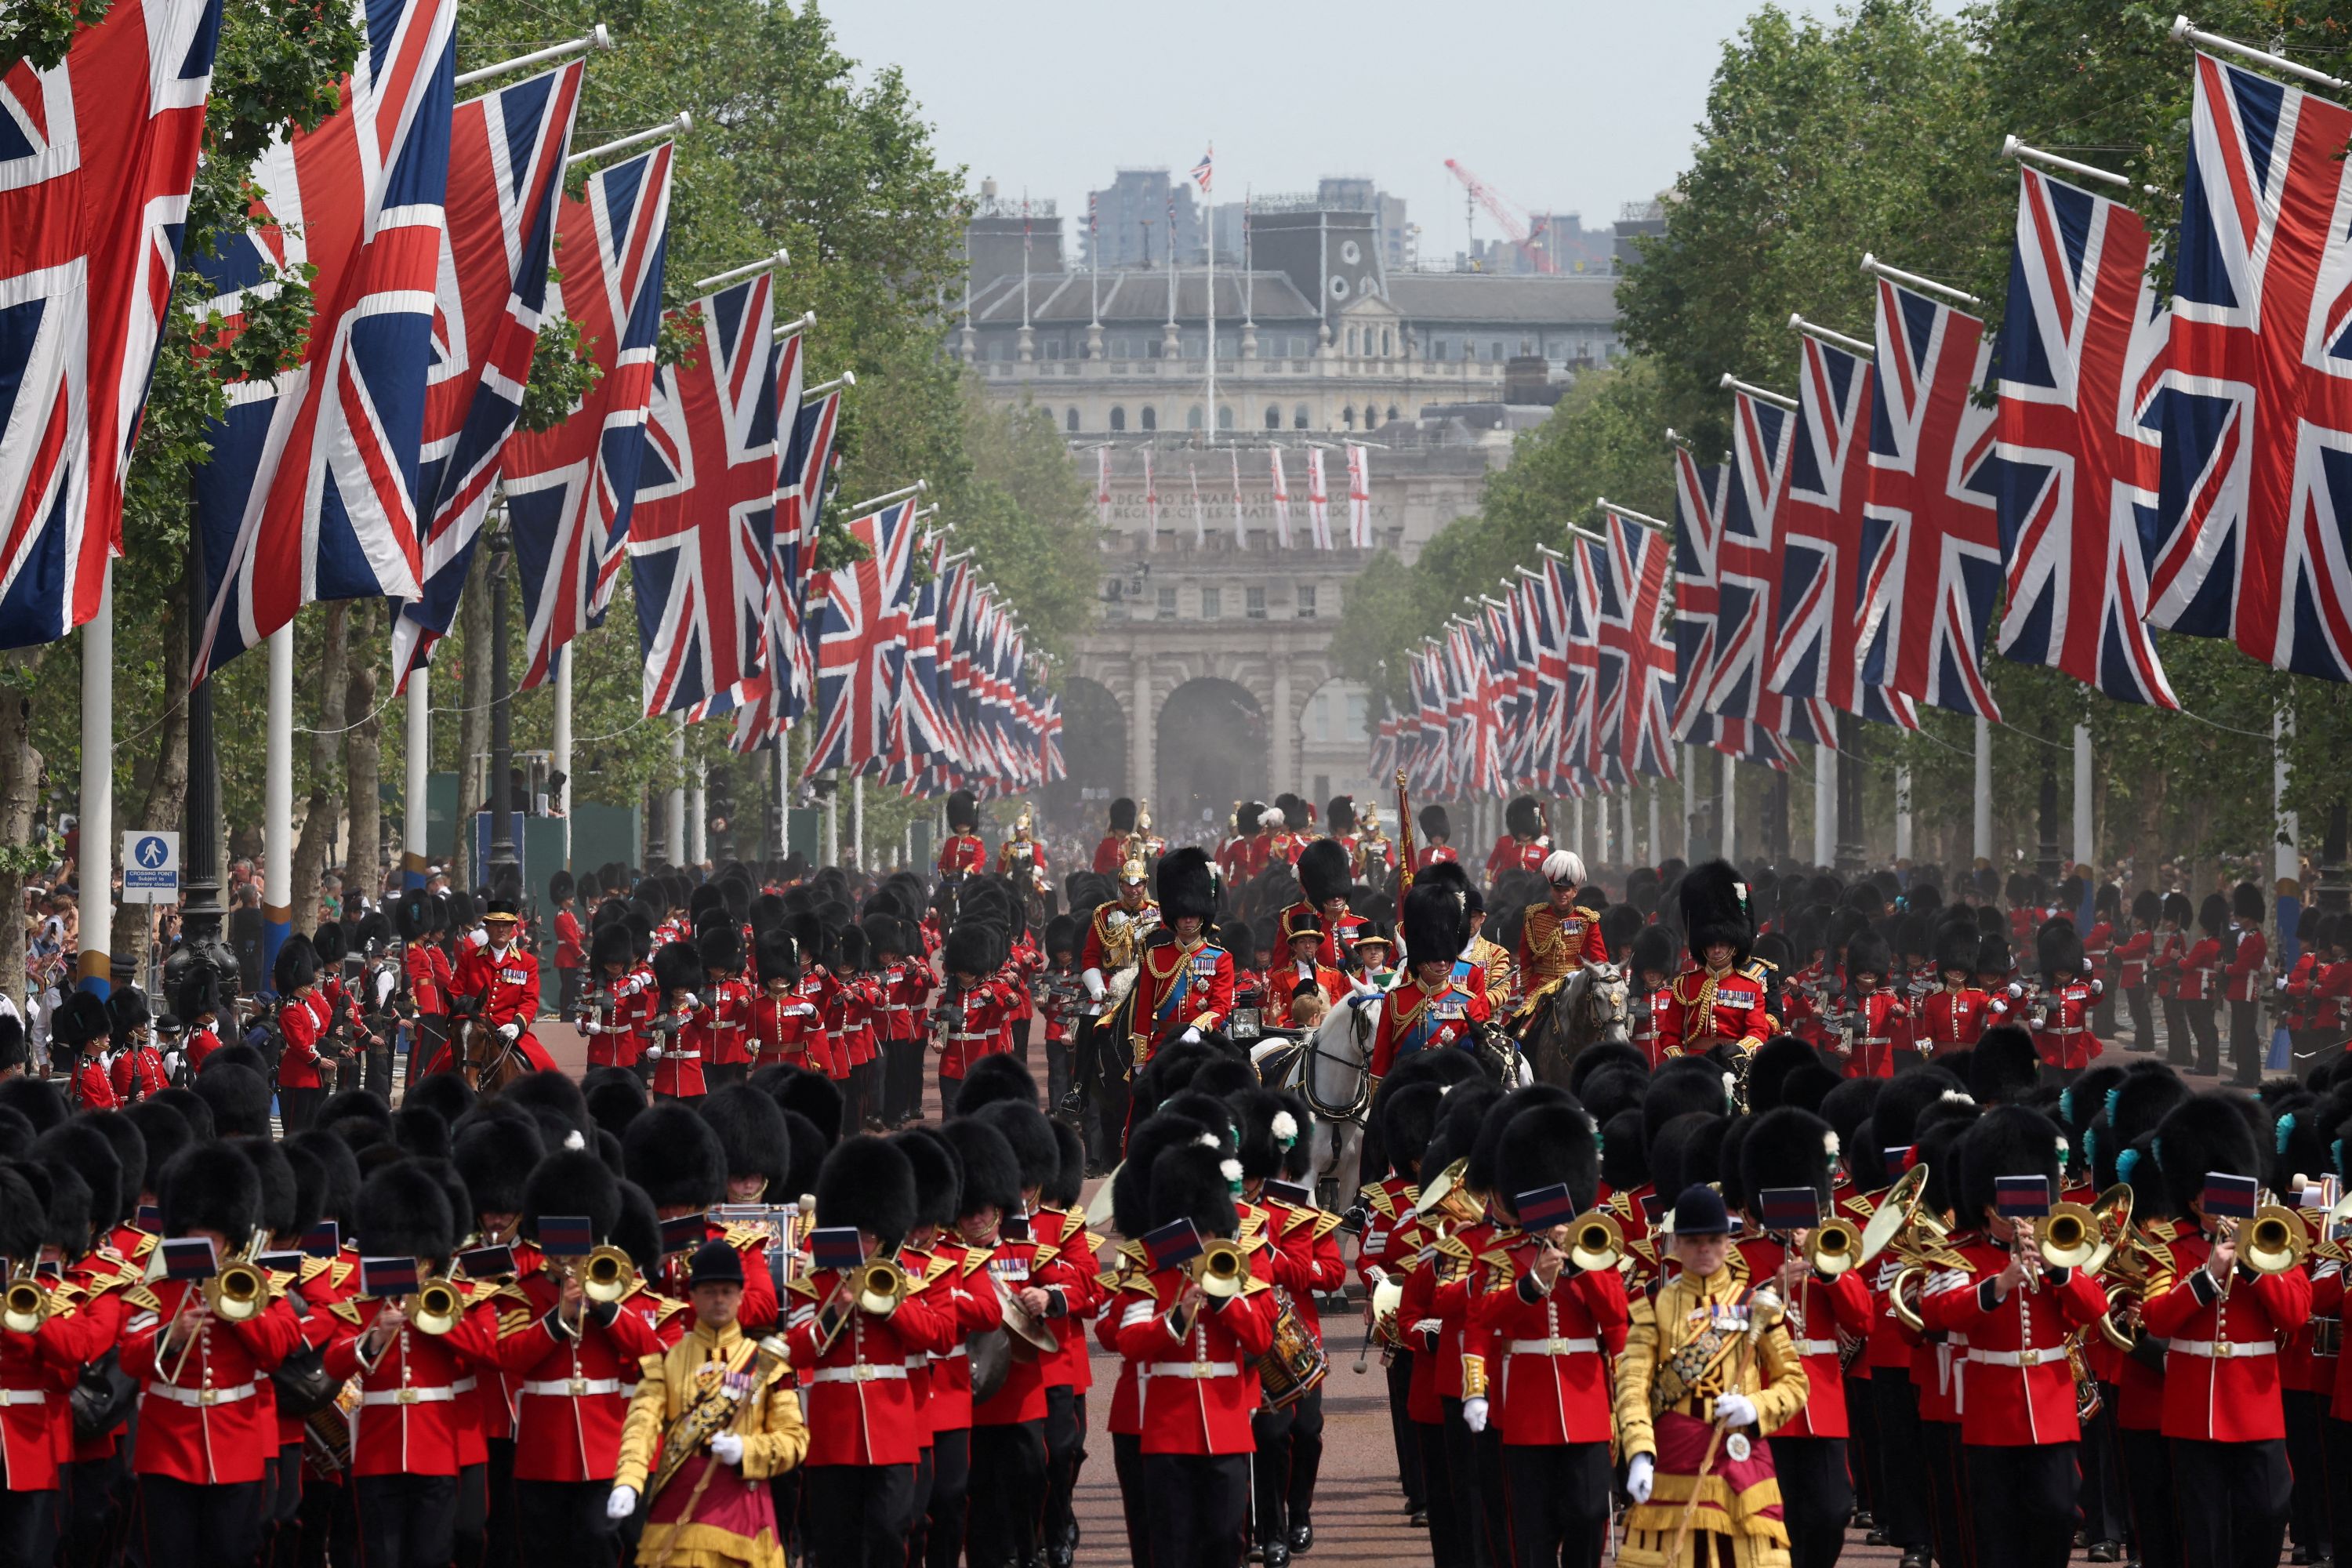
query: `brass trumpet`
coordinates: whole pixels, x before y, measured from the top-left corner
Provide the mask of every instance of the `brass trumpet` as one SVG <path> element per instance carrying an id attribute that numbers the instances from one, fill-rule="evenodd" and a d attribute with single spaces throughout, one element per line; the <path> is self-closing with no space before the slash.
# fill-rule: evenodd
<path id="1" fill-rule="evenodd" d="M 2041 1226 L 2037 1243 L 2043 1261 L 2049 1268 L 2080 1268 L 2087 1264 L 2101 1247 L 2101 1234 L 2098 1217 L 2086 1206 L 2073 1203 L 2061 1203 L 2053 1206 Z"/>
<path id="2" fill-rule="evenodd" d="M 634 1262 L 624 1249 L 605 1244 L 590 1253 L 580 1268 L 583 1292 L 588 1300 L 601 1303 L 616 1302 L 625 1296 L 636 1282 L 637 1276 Z"/>
<path id="3" fill-rule="evenodd" d="M 444 1336 L 458 1325 L 466 1310 L 465 1299 L 453 1282 L 446 1278 L 426 1279 L 408 1303 L 407 1313 L 409 1325 L 428 1335 Z"/>
<path id="4" fill-rule="evenodd" d="M 20 1334 L 34 1334 L 44 1325 L 52 1311 L 50 1293 L 30 1272 L 20 1272 L 7 1283 L 4 1297 L 0 1297 L 0 1328 Z"/>
<path id="5" fill-rule="evenodd" d="M 862 1265 L 858 1276 L 858 1305 L 866 1311 L 879 1316 L 887 1316 L 894 1312 L 910 1287 L 909 1279 L 905 1269 L 891 1258 L 877 1257 Z"/>
<path id="6" fill-rule="evenodd" d="M 1613 1216 L 1598 1208 L 1583 1213 L 1564 1226 L 1566 1246 L 1558 1247 L 1578 1269 L 1591 1273 L 1614 1270 L 1624 1255 L 1625 1244 L 1622 1229 Z"/>
<path id="7" fill-rule="evenodd" d="M 2297 1267 L 2311 1248 L 2310 1233 L 2296 1212 L 2277 1205 L 2265 1205 L 2243 1226 L 2239 1243 L 2239 1258 L 2260 1274 L 2280 1274 Z"/>
<path id="8" fill-rule="evenodd" d="M 222 1321 L 234 1323 L 249 1321 L 258 1315 L 268 1304 L 268 1283 L 259 1269 L 241 1256 L 224 1264 L 215 1275 L 204 1282 L 203 1294 L 207 1310 Z"/>
<path id="9" fill-rule="evenodd" d="M 1205 1295 L 1216 1298 L 1229 1298 L 1239 1295 L 1246 1285 L 1250 1273 L 1247 1257 L 1234 1242 L 1219 1237 L 1207 1243 L 1201 1257 L 1193 1265 L 1193 1277 Z"/>
<path id="10" fill-rule="evenodd" d="M 1811 1231 L 1809 1240 L 1809 1260 L 1814 1271 L 1825 1277 L 1840 1276 L 1861 1260 L 1863 1239 L 1850 1224 L 1840 1218 L 1832 1217 L 1823 1221 Z"/>

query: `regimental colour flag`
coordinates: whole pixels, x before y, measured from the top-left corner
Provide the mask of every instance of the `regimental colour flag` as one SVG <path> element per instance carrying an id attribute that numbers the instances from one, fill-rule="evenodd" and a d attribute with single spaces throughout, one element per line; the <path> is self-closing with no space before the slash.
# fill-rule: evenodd
<path id="1" fill-rule="evenodd" d="M 100 24 L 80 30 L 63 63 L 41 72 L 22 62 L 0 76 L 0 647 L 56 640 L 97 612 L 107 558 L 121 549 L 122 490 L 178 263 L 187 202 L 196 168 L 220 18 L 219 0 L 118 0 Z"/>

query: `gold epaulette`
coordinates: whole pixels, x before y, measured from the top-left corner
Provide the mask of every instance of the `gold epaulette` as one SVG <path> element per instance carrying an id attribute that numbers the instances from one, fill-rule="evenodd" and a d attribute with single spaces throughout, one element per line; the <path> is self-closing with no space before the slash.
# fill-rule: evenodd
<path id="1" fill-rule="evenodd" d="M 1279 1234 L 1286 1235 L 1307 1222 L 1314 1212 L 1309 1209 L 1286 1206 L 1277 1228 Z"/>
<path id="2" fill-rule="evenodd" d="M 1386 1219 L 1392 1220 L 1397 1216 L 1392 1198 L 1382 1183 L 1372 1183 L 1360 1187 L 1359 1194 L 1373 1211 Z"/>
<path id="3" fill-rule="evenodd" d="M 803 1273 L 789 1277 L 785 1282 L 787 1290 L 812 1300 L 819 1299 L 819 1292 L 811 1276 Z"/>
<path id="4" fill-rule="evenodd" d="M 1263 1278 L 1253 1276 L 1245 1283 L 1242 1292 L 1244 1296 L 1256 1294 L 1273 1288 L 1272 1282 Z"/>
<path id="5" fill-rule="evenodd" d="M 1265 1227 L 1264 1211 L 1253 1209 L 1242 1222 L 1236 1239 L 1238 1245 L 1244 1250 L 1253 1250 L 1262 1237 Z"/>
<path id="6" fill-rule="evenodd" d="M 652 1320 L 656 1325 L 687 1310 L 688 1303 L 675 1299 L 653 1295 L 650 1299 L 653 1306 Z"/>
<path id="7" fill-rule="evenodd" d="M 1117 1289 L 1128 1273 L 1123 1266 L 1099 1272 L 1096 1277 L 1097 1285 L 1107 1290 Z"/>
<path id="8" fill-rule="evenodd" d="M 133 1261 L 142 1261 L 156 1247 L 158 1240 L 156 1236 L 142 1231 L 138 1233 L 138 1238 L 133 1244 L 127 1257 Z"/>
<path id="9" fill-rule="evenodd" d="M 1053 1245 L 1040 1245 L 1035 1247 L 1030 1261 L 1033 1268 L 1042 1267 L 1048 1264 L 1060 1256 L 1060 1247 Z"/>
<path id="10" fill-rule="evenodd" d="M 1118 1250 L 1118 1256 L 1148 1273 L 1149 1269 L 1149 1256 L 1139 1239 L 1124 1240 Z"/>
<path id="11" fill-rule="evenodd" d="M 144 1310 L 160 1312 L 162 1309 L 162 1303 L 150 1286 L 142 1282 L 132 1286 L 126 1290 L 124 1298 L 126 1304 Z"/>
<path id="12" fill-rule="evenodd" d="M 941 1254 L 934 1252 L 929 1255 L 923 1277 L 924 1283 L 928 1283 L 951 1271 L 955 1266 L 953 1262 Z"/>
<path id="13" fill-rule="evenodd" d="M 1507 1269 L 1515 1266 L 1507 1249 L 1496 1248 L 1483 1252 L 1478 1255 L 1478 1259 L 1490 1265 Z"/>
<path id="14" fill-rule="evenodd" d="M 968 1278 L 984 1268 L 992 1259 L 991 1250 L 979 1248 L 968 1248 L 961 1266 L 962 1277 Z"/>
<path id="15" fill-rule="evenodd" d="M 1108 1237 L 1102 1234 L 1082 1229 L 1081 1233 L 1087 1250 L 1095 1255 L 1099 1256 Z"/>
<path id="16" fill-rule="evenodd" d="M 1342 1216 L 1328 1211 L 1316 1211 L 1313 1236 L 1315 1239 L 1320 1239 L 1336 1230 L 1342 1222 Z"/>
<path id="17" fill-rule="evenodd" d="M 342 1289 L 356 1269 L 356 1264 L 339 1258 L 331 1261 L 331 1283 L 337 1289 Z"/>
<path id="18" fill-rule="evenodd" d="M 362 1314 L 359 1305 L 354 1300 L 345 1299 L 329 1304 L 328 1310 L 343 1321 L 355 1326 L 362 1325 Z"/>
<path id="19" fill-rule="evenodd" d="M 299 1283 L 308 1284 L 329 1269 L 331 1260 L 320 1258 L 305 1256 L 297 1275 Z"/>
<path id="20" fill-rule="evenodd" d="M 537 1320 L 537 1314 L 532 1310 L 518 1309 L 499 1311 L 497 1316 L 498 1337 L 502 1340 L 529 1329 Z M 345 1303 L 337 1303 L 335 1309 L 340 1311 Z"/>
<path id="21" fill-rule="evenodd" d="M 1438 1254 L 1458 1262 L 1466 1263 L 1472 1261 L 1473 1256 L 1466 1243 L 1454 1237 L 1446 1237 L 1433 1244 Z"/>
<path id="22" fill-rule="evenodd" d="M 763 1250 L 772 1238 L 762 1227 L 744 1223 L 729 1223 L 723 1228 L 722 1237 L 730 1247 L 740 1252 L 757 1248 Z"/>
<path id="23" fill-rule="evenodd" d="M 1406 1184 L 1403 1188 L 1402 1196 L 1407 1206 L 1417 1205 L 1421 1194 L 1419 1184 Z"/>

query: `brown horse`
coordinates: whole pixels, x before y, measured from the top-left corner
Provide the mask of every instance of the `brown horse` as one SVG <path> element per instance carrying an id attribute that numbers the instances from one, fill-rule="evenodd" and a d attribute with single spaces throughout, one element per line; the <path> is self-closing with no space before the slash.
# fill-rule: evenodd
<path id="1" fill-rule="evenodd" d="M 518 1046 L 504 1039 L 495 1028 L 478 1017 L 467 1016 L 455 1020 L 449 1049 L 467 1082 L 483 1098 L 492 1098 L 508 1085 L 532 1071 L 531 1065 Z"/>

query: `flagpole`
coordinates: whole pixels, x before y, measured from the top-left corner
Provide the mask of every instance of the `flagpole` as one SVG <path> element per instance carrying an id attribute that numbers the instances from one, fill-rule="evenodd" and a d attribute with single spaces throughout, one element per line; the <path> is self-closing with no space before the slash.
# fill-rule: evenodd
<path id="1" fill-rule="evenodd" d="M 428 792 L 431 756 L 430 742 L 430 665 L 419 665 L 408 678 L 405 689 L 406 717 L 405 782 L 404 798 L 404 887 L 421 888 L 425 884 L 428 860 Z"/>
<path id="2" fill-rule="evenodd" d="M 82 627 L 81 756 L 77 881 L 81 901 L 80 947 L 76 962 L 80 987 L 106 998 L 112 984 L 110 947 L 112 904 L 111 879 L 113 848 L 113 575 L 110 560 L 103 561 L 98 611 Z"/>
<path id="3" fill-rule="evenodd" d="M 1664 858 L 1659 853 L 1661 846 L 1660 795 L 1664 781 L 1654 780 L 1648 791 L 1648 851 L 1650 862 L 1654 864 Z"/>
<path id="4" fill-rule="evenodd" d="M 1974 778 L 1974 803 L 1972 845 L 1973 859 L 1990 865 L 1993 846 L 1991 821 L 1991 789 L 1990 722 L 1979 714 L 1975 721 Z"/>
<path id="5" fill-rule="evenodd" d="M 853 776 L 852 801 L 852 854 L 858 868 L 862 870 L 865 866 L 865 835 L 864 830 L 865 801 L 865 774 L 861 773 Z"/>
<path id="6" fill-rule="evenodd" d="M 1728 752 L 1722 753 L 1721 781 L 1718 816 L 1719 854 L 1725 860 L 1735 860 L 1737 850 L 1736 818 L 1736 760 Z"/>
<path id="7" fill-rule="evenodd" d="M 693 121 L 690 112 L 682 110 L 675 119 L 658 125 L 567 156 L 564 166 L 567 174 L 593 160 L 628 151 L 649 143 L 691 132 Z"/>
<path id="8" fill-rule="evenodd" d="M 686 754 L 686 717 L 683 711 L 674 711 L 671 716 L 673 726 L 671 754 L 673 761 L 678 764 L 677 778 L 666 799 L 665 826 L 665 853 L 674 868 L 686 865 L 685 849 L 686 794 L 683 765 Z"/>
<path id="9" fill-rule="evenodd" d="M 291 859 L 292 728 L 294 630 L 291 619 L 268 637 L 263 900 L 265 925 L 261 972 L 265 985 L 269 983 L 276 955 L 289 931 L 292 913 Z"/>
<path id="10" fill-rule="evenodd" d="M 1898 765 L 1895 773 L 1895 853 L 1898 861 L 1911 859 L 1913 853 L 1915 822 L 1912 805 L 1912 774 L 1908 765 Z"/>
<path id="11" fill-rule="evenodd" d="M 1822 743 L 1815 746 L 1816 768 L 1816 791 L 1814 807 L 1814 864 L 1820 868 L 1832 867 L 1835 862 L 1835 803 L 1838 758 L 1833 745 Z M 1832 725 L 1837 722 L 1836 716 L 1832 715 Z"/>
<path id="12" fill-rule="evenodd" d="M 1207 440 L 1213 445 L 1218 426 L 1216 397 L 1216 313 L 1214 291 L 1214 230 L 1213 205 L 1206 199 L 1211 193 L 1213 178 L 1213 142 L 1209 147 L 1210 176 L 1202 182 L 1206 269 L 1206 407 L 1203 424 Z"/>
<path id="13" fill-rule="evenodd" d="M 551 749 L 553 755 L 552 765 L 562 779 L 551 805 L 562 821 L 564 868 L 570 869 L 572 847 L 571 801 L 573 740 L 573 665 L 567 645 L 552 655 L 555 666 Z"/>
<path id="14" fill-rule="evenodd" d="M 2078 722 L 2074 727 L 2074 769 L 2073 790 L 2074 860 L 2080 864 L 2092 864 L 2095 858 L 2091 735 L 2087 723 Z"/>
<path id="15" fill-rule="evenodd" d="M 688 858 L 698 868 L 708 859 L 707 764 L 698 758 L 695 766 L 692 785 L 688 795 L 687 822 Z"/>
<path id="16" fill-rule="evenodd" d="M 454 80 L 455 87 L 462 89 L 501 75 L 567 58 L 582 53 L 609 51 L 614 47 L 606 26 L 601 22 L 593 25 L 591 32 L 580 37 L 495 64 L 458 74 Z"/>

